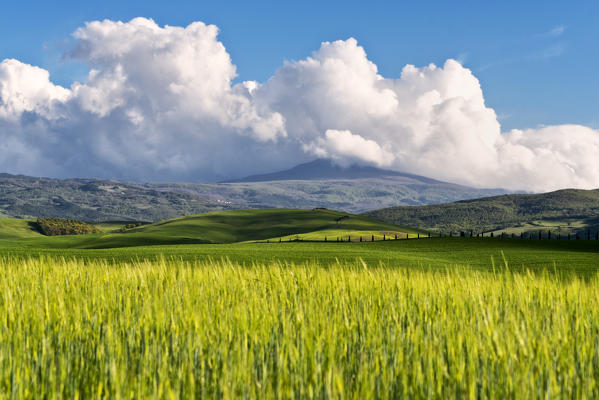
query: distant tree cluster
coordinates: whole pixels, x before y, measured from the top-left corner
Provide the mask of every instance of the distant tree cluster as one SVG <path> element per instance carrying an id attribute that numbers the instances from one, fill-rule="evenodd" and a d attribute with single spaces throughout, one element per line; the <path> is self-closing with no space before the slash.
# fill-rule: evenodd
<path id="1" fill-rule="evenodd" d="M 338 224 L 343 221 L 350 218 L 349 215 L 345 215 L 335 219 L 336 223 Z"/>
<path id="2" fill-rule="evenodd" d="M 127 230 L 132 229 L 136 227 L 142 226 L 144 224 L 141 222 L 138 222 L 134 223 L 130 223 L 123 226 L 120 230 L 121 232 L 125 232 Z"/>
<path id="3" fill-rule="evenodd" d="M 53 218 L 43 218 L 39 217 L 37 220 L 37 226 L 43 234 L 48 236 L 69 235 L 76 235 L 97 233 L 101 232 L 97 228 L 85 222 L 71 219 Z"/>

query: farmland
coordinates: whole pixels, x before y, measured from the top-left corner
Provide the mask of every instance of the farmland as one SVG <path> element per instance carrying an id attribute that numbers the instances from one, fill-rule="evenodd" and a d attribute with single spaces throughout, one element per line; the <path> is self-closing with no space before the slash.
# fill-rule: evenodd
<path id="1" fill-rule="evenodd" d="M 74 258 L 91 261 L 96 260 L 115 262 L 134 260 L 158 260 L 162 258 L 188 261 L 201 260 L 205 261 L 225 259 L 245 265 L 254 263 L 287 262 L 300 263 L 316 261 L 323 265 L 330 265 L 338 262 L 351 263 L 360 258 L 372 264 L 383 263 L 392 268 L 443 269 L 459 266 L 482 270 L 491 270 L 493 264 L 503 264 L 505 259 L 511 267 L 519 269 L 571 271 L 581 275 L 595 274 L 599 263 L 599 243 L 592 241 L 545 241 L 510 239 L 472 238 L 433 238 L 358 243 L 313 243 L 309 242 L 259 243 L 136 246 L 121 248 L 93 249 L 71 249 L 26 247 L 14 241 L 0 241 L 0 253 L 15 258 L 24 258 L 42 256 Z"/>
<path id="2" fill-rule="evenodd" d="M 575 276 L 559 279 L 553 274 L 512 273 L 504 266 L 493 273 L 454 268 L 450 271 L 430 271 L 372 266 L 359 261 L 326 267 L 315 262 L 300 264 L 263 263 L 243 267 L 234 262 L 138 261 L 111 264 L 98 260 L 88 262 L 43 258 L 16 261 L 5 257 L 0 263 L 0 391 L 8 397 L 117 398 L 143 397 L 260 398 L 509 398 L 598 397 L 598 381 L 599 281 L 596 275 L 583 281 Z"/>
<path id="3" fill-rule="evenodd" d="M 512 398 L 599 397 L 599 306 L 596 294 L 599 289 L 599 240 L 525 240 L 505 238 L 429 237 L 427 232 L 332 210 L 244 210 L 224 213 L 210 213 L 124 229 L 122 223 L 97 224 L 98 234 L 46 237 L 36 230 L 33 221 L 0 218 L 0 397 L 25 398 L 120 398 L 143 397 L 170 398 Z"/>

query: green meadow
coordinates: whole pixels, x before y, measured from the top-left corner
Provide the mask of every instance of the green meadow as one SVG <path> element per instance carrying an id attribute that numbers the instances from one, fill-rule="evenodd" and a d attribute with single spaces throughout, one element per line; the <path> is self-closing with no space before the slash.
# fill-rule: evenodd
<path id="1" fill-rule="evenodd" d="M 502 238 L 467 238 L 429 237 L 426 231 L 386 223 L 370 218 L 328 210 L 296 210 L 274 209 L 209 213 L 173 219 L 121 231 L 124 223 L 107 223 L 97 226 L 104 232 L 99 234 L 49 237 L 41 235 L 32 225 L 33 221 L 0 218 L 0 253 L 20 258 L 40 255 L 72 257 L 88 260 L 99 259 L 113 261 L 172 259 L 205 261 L 227 259 L 242 264 L 281 262 L 316 262 L 323 265 L 355 261 L 360 258 L 373 265 L 382 263 L 390 267 L 412 267 L 428 269 L 443 269 L 459 266 L 490 271 L 495 266 L 508 264 L 510 268 L 538 270 L 546 269 L 560 272 L 573 271 L 580 274 L 593 274 L 599 263 L 599 242 L 582 240 L 526 240 Z M 382 241 L 383 237 L 394 240 Z"/>
<path id="2" fill-rule="evenodd" d="M 362 216 L 324 209 L 306 210 L 270 209 L 266 210 L 246 210 L 208 213 L 171 219 L 130 229 L 120 232 L 119 228 L 125 224 L 111 223 L 98 224 L 101 234 L 54 237 L 43 236 L 32 227 L 33 220 L 0 219 L 0 239 L 19 239 L 12 244 L 27 247 L 31 247 L 72 249 L 115 248 L 149 245 L 196 244 L 218 244 L 275 240 L 281 237 L 292 237 L 314 235 L 321 240 L 327 233 L 343 237 L 360 235 L 376 235 L 377 240 L 385 235 L 425 232 L 420 230 L 395 225 Z"/>
<path id="3" fill-rule="evenodd" d="M 127 229 L 119 222 L 99 224 L 100 234 L 44 237 L 30 220 L 0 219 L 0 398 L 356 398 L 595 398 L 599 396 L 599 241 L 428 237 L 428 232 L 328 210 L 245 210 L 184 217 Z"/>
<path id="4" fill-rule="evenodd" d="M 486 270 L 503 265 L 507 262 L 510 269 L 539 271 L 548 270 L 563 273 L 573 272 L 582 275 L 595 274 L 599 265 L 599 243 L 583 241 L 572 242 L 522 241 L 517 239 L 465 238 L 433 238 L 357 243 L 316 243 L 312 242 L 252 243 L 187 245 L 136 246 L 132 247 L 103 249 L 68 249 L 20 247 L 14 242 L 0 244 L 0 253 L 13 258 L 25 258 L 43 256 L 73 258 L 84 260 L 104 260 L 108 262 L 118 262 L 134 260 L 158 260 L 162 258 L 189 261 L 199 260 L 208 261 L 226 259 L 242 265 L 250 265 L 254 263 L 286 262 L 293 263 L 316 262 L 322 265 L 342 263 L 353 263 L 360 258 L 373 265 L 383 264 L 388 267 L 442 270 L 458 267 Z"/>

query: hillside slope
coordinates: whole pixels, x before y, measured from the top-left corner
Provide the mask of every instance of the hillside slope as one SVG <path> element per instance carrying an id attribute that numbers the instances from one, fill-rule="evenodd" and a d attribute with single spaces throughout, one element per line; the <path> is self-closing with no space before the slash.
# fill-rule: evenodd
<path id="1" fill-rule="evenodd" d="M 116 181 L 92 179 L 72 179 L 64 180 L 0 174 L 0 215 L 23 218 L 54 217 L 78 219 L 88 221 L 133 220 L 144 221 L 156 221 L 188 214 L 195 214 L 203 212 L 221 210 L 226 208 L 216 202 L 210 201 L 200 196 L 185 193 L 162 191 L 130 183 Z"/>
<path id="2" fill-rule="evenodd" d="M 183 236 L 218 243 L 228 243 L 255 240 L 260 240 L 325 230 L 364 231 L 371 230 L 386 231 L 397 231 L 404 228 L 365 217 L 331 210 L 309 210 L 269 209 L 267 210 L 244 210 L 205 214 L 169 220 L 133 229 L 131 233 L 158 234 L 171 237 L 176 236 Z"/>
<path id="3" fill-rule="evenodd" d="M 7 239 L 20 239 L 40 237 L 42 236 L 33 220 L 27 220 L 7 218 L 0 218 L 0 240 Z"/>
<path id="4" fill-rule="evenodd" d="M 146 184 L 145 187 L 163 191 L 176 191 L 200 196 L 233 208 L 309 208 L 322 207 L 354 213 L 360 213 L 394 205 L 418 205 L 431 204 L 475 198 L 506 193 L 500 189 L 476 189 L 448 183 L 440 183 L 406 182 L 404 178 L 391 177 L 378 178 L 315 180 L 300 180 L 211 184 L 179 183 L 162 183 Z"/>
<path id="5" fill-rule="evenodd" d="M 401 227 L 362 216 L 327 210 L 300 210 L 271 209 L 267 210 L 245 210 L 208 213 L 172 219 L 127 230 L 123 233 L 117 232 L 85 235 L 48 237 L 39 235 L 33 238 L 35 232 L 30 233 L 31 240 L 21 240 L 19 246 L 59 248 L 106 248 L 157 245 L 227 243 L 262 240 L 309 233 L 334 231 L 339 235 L 353 234 L 357 232 L 375 232 L 384 233 L 417 232 L 412 229 Z M 16 235 L 9 231 L 5 237 L 15 239 Z M 3 226 L 0 223 L 0 240 Z M 22 226 L 23 222 L 16 222 Z"/>
<path id="6" fill-rule="evenodd" d="M 580 190 L 568 189 L 542 194 L 512 194 L 443 204 L 411 207 L 400 206 L 387 208 L 365 213 L 364 215 L 393 223 L 443 231 L 475 230 L 475 232 L 503 230 L 507 228 L 518 228 L 522 231 L 549 228 L 573 232 L 591 228 L 595 230 L 599 227 L 599 190 Z"/>

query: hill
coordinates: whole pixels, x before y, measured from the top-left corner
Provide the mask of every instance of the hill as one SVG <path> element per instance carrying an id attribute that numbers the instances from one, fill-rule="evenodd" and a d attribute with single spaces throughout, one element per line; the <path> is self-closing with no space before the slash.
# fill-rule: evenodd
<path id="1" fill-rule="evenodd" d="M 363 215 L 388 222 L 447 232 L 447 231 L 474 230 L 474 232 L 503 231 L 510 233 L 548 229 L 566 232 L 574 232 L 589 229 L 596 231 L 599 227 L 599 190 L 581 190 L 567 189 L 543 194 L 515 194 L 489 197 L 443 204 L 411 207 L 399 206 L 368 212 Z"/>
<path id="2" fill-rule="evenodd" d="M 476 189 L 448 183 L 433 183 L 415 182 L 407 183 L 404 178 L 384 177 L 378 178 L 316 180 L 299 180 L 210 184 L 180 183 L 160 183 L 146 184 L 145 187 L 163 191 L 173 191 L 200 196 L 228 207 L 241 209 L 254 208 L 310 208 L 322 207 L 354 213 L 360 213 L 394 205 L 415 205 L 432 204 L 506 193 L 499 189 Z"/>
<path id="3" fill-rule="evenodd" d="M 327 161 L 318 160 L 278 173 L 249 177 L 236 182 L 211 184 L 195 183 L 137 183 L 95 179 L 68 179 L 64 180 L 0 174 L 0 216 L 24 218 L 55 217 L 94 221 L 128 220 L 153 222 L 175 217 L 214 211 L 255 208 L 310 208 L 322 207 L 356 213 L 397 205 L 416 205 L 433 204 L 506 193 L 500 189 L 479 189 L 443 182 L 420 176 L 366 167 L 340 168 Z"/>
<path id="4" fill-rule="evenodd" d="M 372 219 L 367 217 L 329 210 L 301 210 L 272 209 L 268 210 L 244 210 L 208 213 L 172 219 L 128 229 L 123 232 L 112 232 L 97 234 L 72 236 L 46 237 L 35 232 L 35 226 L 26 221 L 18 220 L 0 219 L 0 238 L 12 239 L 23 238 L 32 238 L 28 241 L 21 241 L 19 246 L 61 248 L 107 248 L 156 245 L 223 243 L 231 243 L 249 241 L 257 241 L 284 237 L 293 239 L 297 236 L 309 234 L 314 238 L 327 235 L 331 238 L 338 236 L 378 236 L 399 234 L 417 231 Z"/>
<path id="5" fill-rule="evenodd" d="M 20 239 L 40 237 L 42 234 L 38 229 L 37 225 L 34 220 L 27 220 L 7 218 L 0 218 L 0 240 L 9 239 Z"/>
<path id="6" fill-rule="evenodd" d="M 54 217 L 96 221 L 126 220 L 139 221 L 157 221 L 182 215 L 227 209 L 219 203 L 210 201 L 198 195 L 147 188 L 137 184 L 109 180 L 89 179 L 70 179 L 64 180 L 0 174 L 0 215 L 21 218 Z"/>

